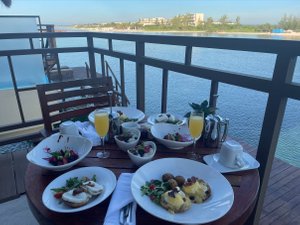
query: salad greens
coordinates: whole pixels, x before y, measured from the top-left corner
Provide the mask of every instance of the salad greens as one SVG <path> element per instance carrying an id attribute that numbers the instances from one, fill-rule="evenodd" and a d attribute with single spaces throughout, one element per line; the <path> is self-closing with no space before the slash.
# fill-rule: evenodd
<path id="1" fill-rule="evenodd" d="M 168 182 L 164 182 L 160 180 L 152 180 L 149 182 L 148 180 L 141 188 L 142 195 L 146 195 L 150 197 L 151 200 L 157 204 L 160 204 L 161 195 L 165 192 L 170 189 L 170 186 Z"/>

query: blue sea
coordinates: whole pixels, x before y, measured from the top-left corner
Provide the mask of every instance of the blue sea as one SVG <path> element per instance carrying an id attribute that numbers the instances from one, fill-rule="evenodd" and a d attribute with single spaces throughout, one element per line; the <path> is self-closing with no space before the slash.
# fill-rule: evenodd
<path id="1" fill-rule="evenodd" d="M 247 142 L 254 147 L 258 146 L 268 94 L 225 84 L 219 84 L 219 96 L 217 101 L 218 113 L 223 117 L 229 118 L 230 123 L 229 128 L 229 135 L 234 138 Z M 193 48 L 192 64 L 218 69 L 270 78 L 272 77 L 276 56 L 272 54 L 265 54 L 226 50 L 217 50 L 205 48 Z M 209 98 L 210 85 L 210 81 L 170 71 L 169 74 L 167 111 L 183 115 L 191 109 L 189 103 L 194 102 L 199 103 Z M 277 157 L 295 166 L 300 167 L 300 102 L 289 98 L 276 152 Z M 157 68 L 146 66 L 146 106 L 145 113 L 148 115 L 159 113 L 160 109 L 162 88 L 162 70 Z M 185 49 L 182 47 L 151 44 L 147 44 L 145 51 L 147 56 L 178 62 L 184 62 L 184 53 Z M 135 64 L 132 62 L 125 61 L 125 79 L 126 85 L 125 90 L 132 106 L 136 106 L 136 80 L 135 75 L 136 73 Z M 59 55 L 61 65 L 70 67 L 81 66 L 85 66 L 85 62 L 88 62 L 88 53 L 65 53 Z M 82 38 L 66 39 L 62 38 L 57 40 L 58 47 L 73 47 L 86 46 L 86 40 Z M 121 41 L 113 41 L 113 48 L 117 51 L 135 53 L 135 47 L 134 43 Z M 223 35 L 220 37 L 251 38 L 268 38 L 281 39 L 284 37 L 276 36 L 234 35 Z M 109 57 L 105 57 L 109 64 L 116 75 L 119 76 L 119 60 Z M 300 64 L 298 59 L 293 81 L 300 84 Z M 195 33 L 171 33 L 171 35 L 212 36 L 221 36 L 219 35 L 207 35 Z M 100 40 L 95 42 L 95 46 L 107 48 L 107 42 Z M 97 70 L 101 73 L 100 55 L 96 55 Z M 156 33 L 155 34 L 165 35 L 168 33 Z M 237 75 L 236 79 L 240 79 Z"/>

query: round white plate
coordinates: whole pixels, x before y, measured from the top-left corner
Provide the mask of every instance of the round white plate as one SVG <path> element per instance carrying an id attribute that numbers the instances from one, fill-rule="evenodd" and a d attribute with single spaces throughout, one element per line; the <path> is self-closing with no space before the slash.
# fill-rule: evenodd
<path id="1" fill-rule="evenodd" d="M 220 163 L 219 162 L 219 153 L 204 156 L 203 159 L 206 163 L 208 165 L 212 167 L 222 173 L 234 172 L 248 170 L 255 169 L 259 167 L 260 165 L 258 161 L 249 154 L 245 152 L 243 153 L 243 157 L 245 164 L 243 167 L 239 168 L 231 168 L 224 166 Z"/>
<path id="2" fill-rule="evenodd" d="M 123 112 L 129 119 L 137 119 L 137 122 L 139 122 L 144 119 L 145 115 L 143 112 L 135 108 L 131 107 L 112 107 L 113 114 L 116 114 L 118 110 L 119 111 Z M 90 122 L 94 123 L 94 111 L 89 114 L 88 118 Z M 104 108 L 103 109 L 108 111 L 109 112 L 110 112 L 110 108 L 108 107 Z"/>
<path id="3" fill-rule="evenodd" d="M 218 219 L 226 214 L 232 206 L 234 199 L 234 195 L 233 190 L 230 184 L 222 174 L 210 167 L 202 163 L 188 159 L 176 158 L 163 158 L 148 163 L 138 169 L 133 176 L 131 184 L 131 190 L 134 198 L 139 205 L 147 212 L 161 219 L 175 223 L 184 224 L 197 224 L 208 223 Z M 185 212 L 176 214 L 172 214 L 160 206 L 151 201 L 147 195 L 142 196 L 140 189 L 142 185 L 144 185 L 146 181 L 150 181 L 152 179 L 161 179 L 162 174 L 170 172 L 174 175 L 181 175 L 186 178 L 193 176 L 195 176 L 207 182 L 211 188 L 212 194 L 208 200 L 201 204 L 192 204 L 191 208 Z"/>
<path id="4" fill-rule="evenodd" d="M 186 123 L 186 118 L 182 116 L 170 113 L 170 114 L 174 115 L 176 120 L 181 120 L 175 125 L 182 125 Z M 147 120 L 148 123 L 152 125 L 153 125 L 157 123 L 158 123 L 160 122 L 156 122 L 156 117 L 160 114 L 154 114 L 150 116 L 149 116 Z M 174 123 L 169 123 L 172 124 Z"/>
<path id="5" fill-rule="evenodd" d="M 71 213 L 85 210 L 97 205 L 106 199 L 112 193 L 115 188 L 116 184 L 116 177 L 113 172 L 107 169 L 100 167 L 85 167 L 70 171 L 58 177 L 49 184 L 45 189 L 42 196 L 42 201 L 45 206 L 49 209 L 56 212 L 65 213 Z M 54 192 L 50 189 L 62 187 L 66 185 L 66 180 L 75 177 L 81 178 L 85 176 L 92 178 L 96 174 L 96 182 L 104 186 L 104 191 L 99 195 L 91 198 L 89 202 L 85 205 L 78 208 L 72 208 L 62 203 L 54 197 Z"/>

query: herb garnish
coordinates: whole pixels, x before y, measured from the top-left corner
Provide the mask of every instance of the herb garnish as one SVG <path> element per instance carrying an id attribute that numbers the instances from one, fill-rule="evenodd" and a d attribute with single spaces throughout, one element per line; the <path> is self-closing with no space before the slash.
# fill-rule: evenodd
<path id="1" fill-rule="evenodd" d="M 157 204 L 160 204 L 161 195 L 171 188 L 170 187 L 168 183 L 169 182 L 164 182 L 160 180 L 152 180 L 149 182 L 147 181 L 141 188 L 142 195 L 146 195 L 150 197 L 151 200 Z"/>

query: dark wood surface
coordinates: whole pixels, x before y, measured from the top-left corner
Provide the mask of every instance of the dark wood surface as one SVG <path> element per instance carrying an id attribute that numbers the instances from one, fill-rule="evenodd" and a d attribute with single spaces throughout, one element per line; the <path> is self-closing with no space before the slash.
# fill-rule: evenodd
<path id="1" fill-rule="evenodd" d="M 77 213 L 67 214 L 52 212 L 45 207 L 42 202 L 42 194 L 47 185 L 54 179 L 65 172 L 55 172 L 46 170 L 29 163 L 25 177 L 25 187 L 27 194 L 30 207 L 37 220 L 42 224 L 72 225 L 83 224 L 98 225 L 102 224 L 106 213 L 110 198 L 98 205 L 90 209 Z M 259 185 L 259 175 L 257 170 L 250 170 L 248 171 L 238 172 L 225 174 L 225 176 L 233 187 L 234 195 L 234 202 L 232 207 L 226 215 L 216 221 L 207 224 L 211 225 L 244 224 L 248 217 L 252 211 L 257 196 Z M 125 152 L 123 152 L 114 145 L 110 145 L 106 144 L 106 148 L 110 151 L 111 155 L 109 159 L 99 159 L 95 157 L 99 147 L 94 148 L 88 156 L 82 161 L 71 169 L 89 166 L 99 166 L 107 168 L 113 171 L 117 177 L 123 172 L 134 172 L 137 168 L 130 160 Z M 139 207 L 137 208 L 137 225 L 145 225 L 162 224 L 166 225 L 173 224 L 157 218 L 151 215 Z M 188 148 L 181 150 L 170 150 L 158 144 L 158 150 L 154 159 L 169 157 L 187 158 Z M 214 153 L 217 149 L 207 149 L 198 145 L 197 148 L 201 156 Z"/>

